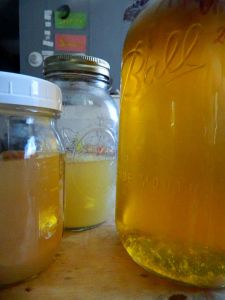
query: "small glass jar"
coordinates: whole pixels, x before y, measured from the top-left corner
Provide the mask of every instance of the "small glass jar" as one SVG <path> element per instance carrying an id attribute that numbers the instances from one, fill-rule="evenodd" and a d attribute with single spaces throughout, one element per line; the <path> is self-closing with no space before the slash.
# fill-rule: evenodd
<path id="1" fill-rule="evenodd" d="M 61 117 L 58 121 L 58 126 L 66 148 L 65 169 L 65 203 L 64 214 L 65 220 L 64 227 L 75 230 L 82 230 L 94 227 L 100 224 L 106 220 L 113 209 L 115 198 L 115 182 L 117 150 L 117 140 L 118 110 L 115 102 L 109 94 L 110 81 L 109 64 L 104 60 L 93 57 L 81 55 L 56 55 L 45 59 L 45 78 L 57 84 L 61 88 L 63 96 L 63 112 Z"/>
<path id="2" fill-rule="evenodd" d="M 0 72 L 0 286 L 18 282 L 35 275 L 42 271 L 50 262 L 62 237 L 63 219 L 63 148 L 55 126 L 55 121 L 61 110 L 61 92 L 57 86 L 47 81 L 24 75 L 4 72 Z"/>

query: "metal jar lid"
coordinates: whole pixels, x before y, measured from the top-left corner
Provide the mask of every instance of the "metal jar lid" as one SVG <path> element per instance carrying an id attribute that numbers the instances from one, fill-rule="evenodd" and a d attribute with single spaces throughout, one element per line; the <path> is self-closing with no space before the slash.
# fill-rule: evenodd
<path id="1" fill-rule="evenodd" d="M 107 83 L 110 79 L 110 66 L 108 62 L 102 59 L 96 57 L 79 54 L 64 54 L 62 55 L 55 55 L 47 57 L 44 62 L 44 76 L 48 77 L 54 74 L 70 73 L 83 74 L 87 74 L 97 76 L 101 76 Z"/>

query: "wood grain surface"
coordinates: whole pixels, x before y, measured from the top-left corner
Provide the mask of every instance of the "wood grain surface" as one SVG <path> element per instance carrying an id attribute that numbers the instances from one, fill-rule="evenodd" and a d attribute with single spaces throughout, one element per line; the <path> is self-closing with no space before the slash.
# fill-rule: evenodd
<path id="1" fill-rule="evenodd" d="M 94 229 L 78 233 L 74 232 L 65 232 L 60 246 L 51 265 L 37 277 L 20 284 L 5 288 L 0 290 L 0 300 L 56 300 L 60 299 L 67 300 L 109 300 L 113 299 L 124 300 L 204 300 L 225 300 L 225 290 L 204 290 L 177 285 L 172 282 L 160 278 L 147 272 L 132 261 L 122 246 L 117 235 L 113 219 Z"/>

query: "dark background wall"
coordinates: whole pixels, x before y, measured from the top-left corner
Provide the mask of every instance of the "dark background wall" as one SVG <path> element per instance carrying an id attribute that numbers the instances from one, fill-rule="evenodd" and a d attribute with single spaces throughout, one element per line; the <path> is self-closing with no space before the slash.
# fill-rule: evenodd
<path id="1" fill-rule="evenodd" d="M 62 0 L 0 0 L 0 70 L 27 74 L 40 77 L 42 76 L 42 65 L 38 67 L 31 67 L 28 62 L 28 56 L 32 51 L 36 51 L 42 54 L 43 46 L 43 33 L 46 28 L 44 28 L 44 11 L 49 9 L 55 12 L 59 7 L 65 3 L 69 5 L 72 11 L 86 10 L 88 17 L 88 25 L 85 33 L 88 39 L 87 54 L 103 58 L 111 64 L 111 74 L 114 81 L 114 89 L 118 89 L 120 80 L 121 57 L 123 44 L 127 31 L 130 25 L 129 18 L 135 15 L 135 13 L 143 0 Z M 72 29 L 61 30 L 61 33 L 74 33 Z M 127 17 L 128 22 L 123 20 L 124 14 L 129 6 Z M 52 34 L 55 35 L 55 29 L 53 25 Z"/>
<path id="2" fill-rule="evenodd" d="M 4 71 L 19 72 L 20 68 L 19 63 L 19 0 L 0 0 L 0 70 Z"/>
<path id="3" fill-rule="evenodd" d="M 35 0 L 20 0 L 20 62 L 21 72 L 30 75 L 41 77 L 43 69 L 41 62 L 41 56 L 44 58 L 46 51 L 54 51 L 54 54 L 69 53 L 75 53 L 72 51 L 60 51 L 54 38 L 58 35 L 85 36 L 87 40 L 87 47 L 85 51 L 76 51 L 86 53 L 86 54 L 104 59 L 110 63 L 111 67 L 111 74 L 113 81 L 113 90 L 119 89 L 120 83 L 121 61 L 121 57 L 124 40 L 130 23 L 123 19 L 126 10 L 135 0 Z M 69 16 L 74 13 L 81 12 L 87 16 L 87 25 L 81 29 L 73 27 L 67 28 L 58 28 L 54 19 L 61 8 L 66 5 L 69 7 L 70 12 Z M 46 22 L 45 15 L 49 10 L 51 17 L 49 20 L 52 26 L 46 28 Z M 45 35 L 46 30 L 50 32 L 48 39 Z M 35 60 L 41 63 L 34 65 Z M 50 46 L 43 43 L 50 42 Z"/>

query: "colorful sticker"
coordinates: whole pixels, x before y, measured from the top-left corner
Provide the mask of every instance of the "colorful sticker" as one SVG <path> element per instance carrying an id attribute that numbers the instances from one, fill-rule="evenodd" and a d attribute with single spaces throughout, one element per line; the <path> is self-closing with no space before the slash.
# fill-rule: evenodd
<path id="1" fill-rule="evenodd" d="M 87 14 L 82 12 L 71 12 L 68 16 L 67 18 L 62 18 L 62 12 L 58 11 L 55 11 L 55 27 L 58 29 L 85 29 L 87 26 Z"/>
<path id="2" fill-rule="evenodd" d="M 64 34 L 56 34 L 55 37 L 55 50 L 61 51 L 65 51 L 80 52 L 85 53 L 87 49 L 87 39 L 86 35 L 82 35 Z"/>

